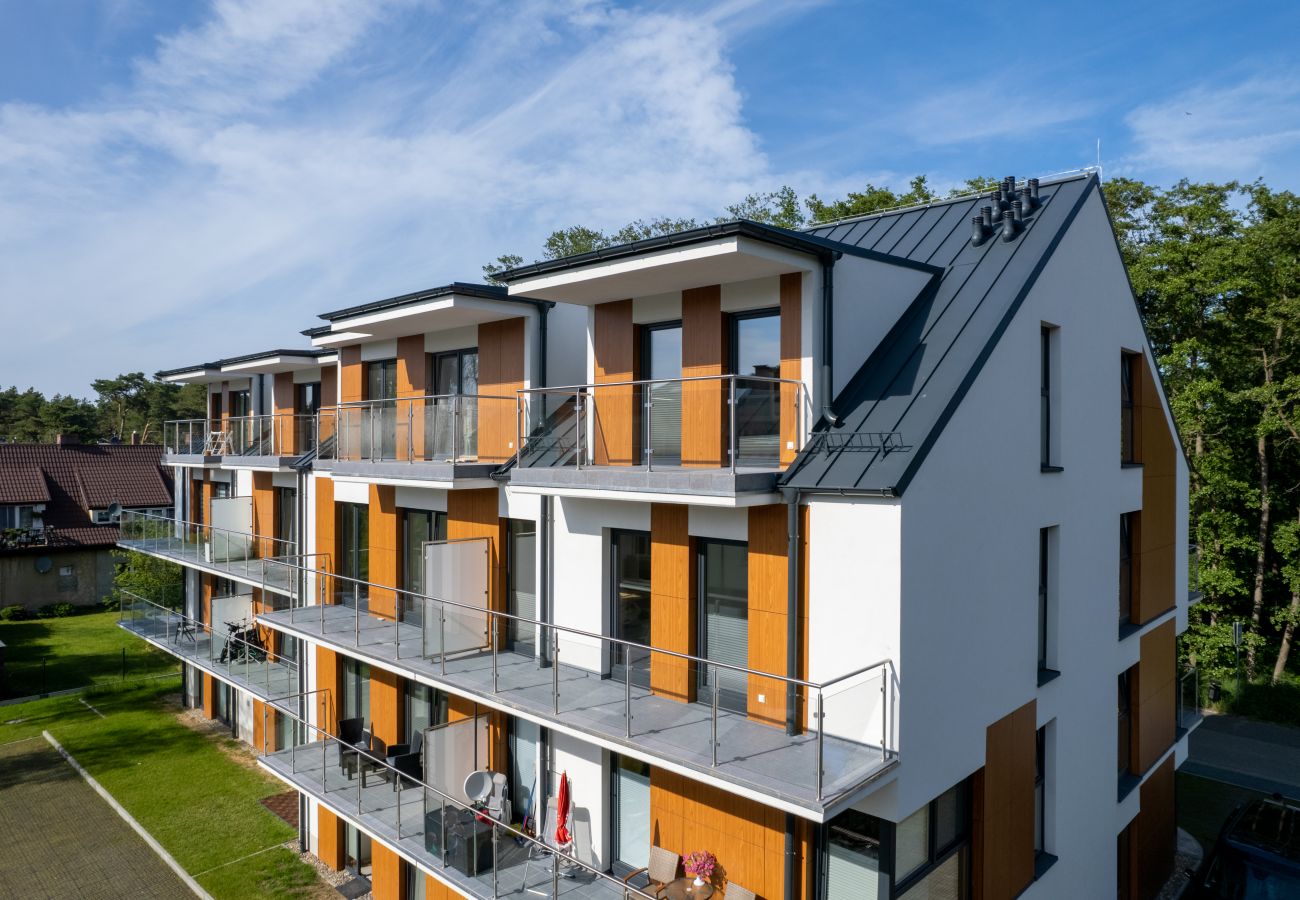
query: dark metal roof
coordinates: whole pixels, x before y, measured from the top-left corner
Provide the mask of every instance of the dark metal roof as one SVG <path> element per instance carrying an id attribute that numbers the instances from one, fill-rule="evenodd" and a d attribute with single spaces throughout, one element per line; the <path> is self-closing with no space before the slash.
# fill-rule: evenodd
<path id="1" fill-rule="evenodd" d="M 319 314 L 320 318 L 330 321 L 349 318 L 383 310 L 426 301 L 453 294 L 484 299 L 527 303 L 534 306 L 538 301 L 509 296 L 505 287 L 494 285 L 454 282 L 447 285 L 402 295 L 330 312 Z"/>
<path id="2" fill-rule="evenodd" d="M 331 326 L 327 324 L 325 325 L 315 326 L 301 331 L 300 334 L 312 338 L 327 334 L 331 332 Z"/>
<path id="3" fill-rule="evenodd" d="M 842 243 L 812 232 L 799 232 L 747 220 L 736 220 L 659 236 L 520 267 L 498 274 L 496 278 L 507 282 L 601 262 L 607 262 L 671 247 L 680 247 L 733 236 L 746 237 L 789 249 L 812 254 L 828 262 L 845 253 L 876 259 L 923 270 L 930 268 L 925 261 L 896 257 L 875 248 Z"/>
<path id="4" fill-rule="evenodd" d="M 831 429 L 825 420 L 818 422 L 810 441 L 782 478 L 781 486 L 805 490 L 849 491 L 890 495 L 902 494 L 959 404 L 1097 181 L 1088 173 L 1041 186 L 1042 205 L 1028 218 L 1025 230 L 1009 243 L 995 235 L 978 247 L 970 245 L 971 220 L 988 201 L 987 195 L 962 198 L 815 227 L 816 235 L 933 266 L 940 274 L 919 294 L 831 405 L 842 423 Z"/>
<path id="5" fill-rule="evenodd" d="M 202 369 L 218 369 L 227 365 L 283 356 L 295 356 L 315 358 L 333 354 L 338 351 L 328 348 L 309 348 L 294 349 L 275 349 L 216 360 L 168 370 L 159 370 L 154 377 L 162 378 L 191 372 Z M 324 326 L 324 330 L 329 331 L 328 326 Z"/>
<path id="6" fill-rule="evenodd" d="M 155 378 L 164 378 L 191 372 L 203 369 L 211 369 L 220 368 L 221 362 L 203 362 L 186 366 L 164 370 L 160 370 L 155 373 Z"/>

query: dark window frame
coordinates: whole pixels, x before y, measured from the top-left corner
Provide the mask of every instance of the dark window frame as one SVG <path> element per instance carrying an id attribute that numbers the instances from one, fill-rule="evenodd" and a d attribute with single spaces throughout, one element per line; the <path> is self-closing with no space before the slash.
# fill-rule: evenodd
<path id="1" fill-rule="evenodd" d="M 708 660 L 707 621 L 707 548 L 711 545 L 726 545 L 744 548 L 746 552 L 746 564 L 748 568 L 748 541 L 716 538 L 696 538 L 694 542 L 696 590 L 696 619 L 695 628 L 697 644 L 697 657 Z M 709 666 L 697 663 L 699 671 L 693 673 L 699 702 L 711 702 L 711 689 L 708 698 L 704 695 Z M 718 701 L 721 709 L 724 696 L 729 702 L 734 699 L 729 691 L 722 690 Z M 738 710 L 729 705 L 725 708 L 748 715 L 748 700 L 746 696 L 743 708 Z M 749 615 L 748 586 L 746 584 L 746 621 L 748 629 Z"/>
<path id="2" fill-rule="evenodd" d="M 473 354 L 477 362 L 481 362 L 478 346 L 433 352 L 428 354 L 428 369 L 426 390 L 430 396 L 441 396 L 437 389 L 438 365 L 441 360 L 455 357 L 456 363 L 456 378 L 457 390 L 451 393 L 457 395 L 464 395 L 463 391 L 465 376 L 465 360 L 468 355 Z M 478 381 L 479 368 L 476 364 L 476 386 Z"/>
<path id="3" fill-rule="evenodd" d="M 1117 677 L 1117 772 L 1120 777 L 1135 774 L 1132 769 L 1133 763 L 1133 698 L 1132 698 L 1134 666 L 1120 673 Z"/>
<path id="4" fill-rule="evenodd" d="M 1136 450 L 1137 427 L 1136 408 L 1137 370 L 1136 365 L 1139 355 L 1128 351 L 1121 351 L 1121 463 L 1131 465 L 1140 463 Z"/>
<path id="5" fill-rule="evenodd" d="M 650 532 L 636 529 L 625 529 L 617 528 L 610 530 L 610 538 L 608 544 L 607 587 L 609 598 L 609 617 L 611 638 L 622 639 L 622 622 L 619 585 L 620 581 L 619 562 L 619 551 L 623 538 L 644 538 L 648 541 L 652 540 Z M 611 655 L 610 665 L 611 677 L 622 679 L 626 676 L 626 663 L 621 661 L 623 658 L 621 649 Z M 639 686 L 648 688 L 648 669 L 644 679 L 637 680 L 637 673 L 634 668 L 633 683 Z"/>
<path id="6" fill-rule="evenodd" d="M 1040 360 L 1040 467 L 1050 469 L 1053 465 L 1052 457 L 1054 448 L 1051 439 L 1052 409 L 1051 350 L 1053 327 L 1041 325 Z"/>
<path id="7" fill-rule="evenodd" d="M 727 341 L 726 353 L 727 359 L 727 373 L 733 375 L 749 375 L 752 373 L 741 373 L 737 371 L 739 360 L 739 324 L 744 321 L 765 318 L 777 318 L 779 329 L 781 312 L 780 306 L 750 310 L 728 313 L 726 325 L 727 329 L 726 335 Z M 778 347 L 778 375 L 779 373 L 779 345 Z"/>
<path id="8" fill-rule="evenodd" d="M 1038 627 L 1038 669 L 1041 673 L 1049 670 L 1048 630 L 1050 563 L 1050 528 L 1040 528 L 1039 535 Z"/>
<path id="9" fill-rule="evenodd" d="M 1120 625 L 1132 624 L 1133 605 L 1137 595 L 1134 564 L 1135 552 L 1135 531 L 1140 526 L 1139 511 L 1121 513 L 1120 522 L 1119 572 L 1118 615 Z"/>
<path id="10" fill-rule="evenodd" d="M 1045 725 L 1037 730 L 1035 740 L 1035 812 L 1036 816 L 1035 841 L 1035 858 L 1039 860 L 1046 852 L 1046 829 L 1047 825 L 1046 804 L 1047 771 L 1046 748 L 1048 726 Z"/>
<path id="11" fill-rule="evenodd" d="M 611 861 L 610 871 L 616 878 L 625 878 L 636 870 L 619 858 L 620 833 L 619 828 L 620 814 L 620 799 L 618 789 L 619 779 L 618 775 L 623 759 L 645 767 L 648 777 L 652 777 L 652 768 L 649 763 L 611 753 L 610 758 L 611 767 L 610 788 L 610 841 L 609 856 Z"/>

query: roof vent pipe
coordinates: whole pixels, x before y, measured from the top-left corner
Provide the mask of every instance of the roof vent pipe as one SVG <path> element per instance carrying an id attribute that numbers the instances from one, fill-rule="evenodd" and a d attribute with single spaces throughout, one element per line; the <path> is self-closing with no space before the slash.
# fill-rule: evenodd
<path id="1" fill-rule="evenodd" d="M 993 217 L 992 207 L 986 205 L 981 208 L 981 212 L 983 223 L 987 229 L 992 229 Z"/>
<path id="2" fill-rule="evenodd" d="M 1024 220 L 1024 214 L 1025 204 L 1020 200 L 1013 201 L 1013 219 L 1017 227 L 1023 226 Z"/>
<path id="3" fill-rule="evenodd" d="M 990 229 L 981 216 L 972 217 L 972 227 L 971 242 L 972 246 L 978 247 L 984 243 L 989 234 Z"/>
<path id="4" fill-rule="evenodd" d="M 1001 239 L 1005 242 L 1009 242 L 1014 239 L 1018 231 L 1018 227 L 1015 214 L 1010 212 L 1003 217 L 1002 222 Z M 1019 207 L 1018 201 L 1015 207 Z"/>
<path id="5" fill-rule="evenodd" d="M 1029 178 L 1027 184 L 1031 191 L 1031 193 L 1035 206 L 1040 205 L 1039 190 L 1039 178 Z"/>

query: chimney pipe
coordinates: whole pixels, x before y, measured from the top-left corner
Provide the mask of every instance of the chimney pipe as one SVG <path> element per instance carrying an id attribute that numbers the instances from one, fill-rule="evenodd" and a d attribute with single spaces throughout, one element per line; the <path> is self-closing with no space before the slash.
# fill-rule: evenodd
<path id="1" fill-rule="evenodd" d="M 984 226 L 988 229 L 992 229 L 993 219 L 993 214 L 991 206 L 986 205 L 981 208 L 981 213 Z"/>
<path id="2" fill-rule="evenodd" d="M 1035 178 L 1030 178 L 1027 183 L 1031 191 L 1035 206 L 1040 205 L 1039 190 L 1039 179 Z"/>
<path id="3" fill-rule="evenodd" d="M 140 445 L 140 432 L 133 430 L 131 434 L 130 443 L 132 445 Z"/>
<path id="4" fill-rule="evenodd" d="M 988 228 L 985 224 L 982 216 L 976 216 L 971 219 L 972 224 L 971 245 L 977 247 L 984 243 L 988 235 Z"/>
<path id="5" fill-rule="evenodd" d="M 1003 217 L 1002 221 L 1001 240 L 1008 243 L 1014 239 L 1018 231 L 1018 224 L 1016 220 L 1020 205 L 1017 200 L 1015 212 L 1009 212 Z"/>
<path id="6" fill-rule="evenodd" d="M 1024 222 L 1024 204 L 1018 200 L 1013 202 L 1013 218 L 1018 228 L 1023 226 Z"/>
<path id="7" fill-rule="evenodd" d="M 56 446 L 60 446 L 64 445 L 65 441 L 65 435 L 61 432 L 56 434 L 55 441 Z"/>

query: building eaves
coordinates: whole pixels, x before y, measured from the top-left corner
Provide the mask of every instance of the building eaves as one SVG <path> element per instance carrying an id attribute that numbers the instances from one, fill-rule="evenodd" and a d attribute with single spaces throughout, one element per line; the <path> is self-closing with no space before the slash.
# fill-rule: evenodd
<path id="1" fill-rule="evenodd" d="M 696 228 L 552 260 L 547 260 L 509 270 L 496 276 L 501 281 L 510 282 L 594 264 L 609 262 L 666 249 L 679 248 L 729 237 L 744 237 L 787 249 L 810 254 L 828 263 L 845 254 L 884 261 L 926 271 L 932 268 L 926 264 L 849 244 L 843 244 L 818 235 L 794 231 L 748 220 L 741 219 Z"/>
<path id="2" fill-rule="evenodd" d="M 320 314 L 319 318 L 332 322 L 454 295 L 489 300 L 515 302 L 536 306 L 538 301 L 510 296 L 504 286 L 454 282 L 446 285 Z M 302 332 L 311 338 L 330 332 L 330 326 L 319 326 Z"/>

